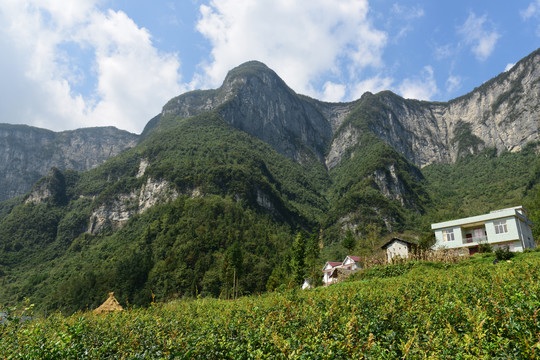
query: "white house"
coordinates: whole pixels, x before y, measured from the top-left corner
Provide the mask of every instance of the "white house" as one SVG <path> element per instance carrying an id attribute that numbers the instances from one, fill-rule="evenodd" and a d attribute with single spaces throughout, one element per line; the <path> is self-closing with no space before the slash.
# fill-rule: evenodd
<path id="1" fill-rule="evenodd" d="M 361 257 L 357 256 L 352 256 L 348 255 L 344 260 L 341 267 L 344 269 L 354 271 L 354 270 L 358 270 L 361 268 L 359 262 Z"/>
<path id="2" fill-rule="evenodd" d="M 342 264 L 342 262 L 335 262 L 327 261 L 325 265 L 322 270 L 324 274 L 323 277 L 323 282 L 325 286 L 329 285 L 333 283 L 337 282 L 338 275 L 336 270 L 335 269 L 339 268 Z"/>
<path id="3" fill-rule="evenodd" d="M 417 245 L 417 244 L 410 241 L 405 240 L 397 238 L 393 238 L 383 245 L 382 249 L 386 250 L 387 262 L 392 262 L 393 257 L 398 257 L 404 259 L 409 257 L 409 255 Z"/>
<path id="4" fill-rule="evenodd" d="M 471 255 L 479 251 L 479 244 L 490 244 L 493 248 L 502 247 L 508 247 L 510 251 L 517 252 L 529 248 L 535 248 L 536 244 L 533 238 L 531 229 L 532 223 L 527 219 L 526 210 L 521 206 L 493 211 L 488 214 L 481 215 L 432 224 L 431 227 L 435 234 L 436 242 L 433 246 L 434 249 L 463 249 L 469 252 Z"/>
<path id="5" fill-rule="evenodd" d="M 350 255 L 345 258 L 343 262 L 334 262 L 328 261 L 322 269 L 323 273 L 323 282 L 325 286 L 338 282 L 340 279 L 340 277 L 345 277 L 361 269 L 360 261 L 360 257 Z"/>

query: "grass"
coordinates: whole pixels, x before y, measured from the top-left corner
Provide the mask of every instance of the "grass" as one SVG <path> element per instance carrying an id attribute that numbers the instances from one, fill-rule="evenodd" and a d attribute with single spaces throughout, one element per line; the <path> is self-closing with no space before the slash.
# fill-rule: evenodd
<path id="1" fill-rule="evenodd" d="M 205 298 L 193 300 L 181 300 L 102 316 L 87 312 L 65 317 L 60 314 L 20 323 L 15 320 L 0 327 L 0 358 L 15 359 L 46 358 L 83 359 L 87 358 L 186 359 L 323 359 L 346 358 L 358 359 L 437 358 L 485 359 L 502 358 L 538 358 L 540 350 L 540 325 L 536 317 L 540 307 L 540 252 L 518 254 L 511 262 L 492 263 L 494 255 L 475 255 L 471 259 L 455 263 L 414 262 L 394 265 L 408 268 L 392 276 L 381 272 L 362 279 L 306 291 L 296 289 L 230 301 Z"/>

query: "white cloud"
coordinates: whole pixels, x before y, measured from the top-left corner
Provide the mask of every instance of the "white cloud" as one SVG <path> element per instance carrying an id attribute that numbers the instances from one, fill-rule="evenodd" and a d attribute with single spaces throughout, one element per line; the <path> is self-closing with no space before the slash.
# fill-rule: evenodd
<path id="1" fill-rule="evenodd" d="M 458 33 L 463 36 L 465 43 L 471 46 L 471 50 L 479 61 L 484 61 L 491 55 L 500 36 L 499 34 L 487 20 L 487 16 L 477 17 L 472 11 L 464 24 L 458 28 Z"/>
<path id="2" fill-rule="evenodd" d="M 516 63 L 508 63 L 505 68 L 504 72 L 506 72 L 512 69 L 515 64 Z"/>
<path id="3" fill-rule="evenodd" d="M 10 0 L 0 0 L 0 51 L 11 56 L 0 60 L 0 73 L 3 79 L 11 79 L 0 84 L 0 93 L 9 95 L 0 99 L 0 122 L 24 123 L 56 130 L 68 129 L 87 126 L 110 125 L 139 133 L 148 120 L 159 112 L 165 102 L 182 91 L 178 72 L 180 65 L 177 55 L 159 53 L 153 45 L 148 30 L 139 27 L 122 11 L 102 11 L 97 6 L 97 1 L 85 1 L 67 2 L 59 0 L 36 0 L 23 2 Z M 66 45 L 85 52 L 88 69 L 81 69 L 76 60 L 70 58 L 68 52 L 62 50 Z M 81 84 L 95 78 L 95 88 L 88 87 L 88 94 L 81 94 L 77 89 Z"/>
<path id="4" fill-rule="evenodd" d="M 523 20 L 528 20 L 532 18 L 536 19 L 540 18 L 540 0 L 536 0 L 536 1 L 531 2 L 527 8 L 528 9 L 522 10 L 521 9 L 520 14 Z M 540 37 L 540 26 L 539 24 L 536 28 L 536 35 Z"/>
<path id="5" fill-rule="evenodd" d="M 353 85 L 351 94 L 353 99 L 358 99 L 366 92 L 376 93 L 385 90 L 389 90 L 394 80 L 389 77 L 384 77 L 379 75 L 374 77 L 361 81 Z"/>
<path id="6" fill-rule="evenodd" d="M 415 77 L 406 79 L 399 85 L 398 92 L 405 98 L 424 100 L 430 100 L 434 95 L 438 93 L 438 89 L 435 81 L 433 68 L 430 66 L 425 66 L 422 71 L 420 75 Z"/>
<path id="7" fill-rule="evenodd" d="M 390 12 L 391 15 L 388 19 L 389 22 L 399 25 L 399 30 L 395 36 L 393 36 L 392 43 L 397 43 L 410 32 L 414 30 L 413 22 L 425 15 L 423 8 L 416 6 L 412 6 L 410 7 L 396 3 L 391 7 Z"/>
<path id="8" fill-rule="evenodd" d="M 452 45 L 448 44 L 447 45 L 443 45 L 435 47 L 434 54 L 435 58 L 438 60 L 443 60 L 449 58 L 453 55 L 455 54 L 455 50 Z"/>
<path id="9" fill-rule="evenodd" d="M 324 89 L 323 94 L 323 98 L 321 98 L 325 101 L 333 102 L 337 102 L 342 101 L 346 93 L 346 86 L 342 84 L 338 84 L 328 81 L 324 84 L 323 89 Z"/>
<path id="10" fill-rule="evenodd" d="M 212 47 L 210 62 L 203 65 L 204 72 L 192 86 L 214 87 L 220 85 L 227 71 L 237 65 L 249 60 L 260 60 L 276 71 L 292 88 L 299 92 L 314 96 L 326 96 L 325 91 L 339 90 L 331 95 L 336 97 L 343 88 L 326 85 L 317 85 L 317 80 L 327 76 L 337 78 L 356 79 L 365 67 L 382 67 L 381 55 L 387 41 L 387 35 L 373 27 L 367 16 L 369 8 L 367 0 L 344 0 L 337 2 L 321 0 L 304 1 L 282 0 L 211 0 L 209 4 L 200 6 L 200 18 L 197 25 L 198 31 L 209 40 Z"/>
<path id="11" fill-rule="evenodd" d="M 452 93 L 455 91 L 460 89 L 462 83 L 462 79 L 460 76 L 450 75 L 447 80 L 446 83 L 446 90 L 448 93 Z"/>
<path id="12" fill-rule="evenodd" d="M 536 0 L 536 1 L 531 2 L 527 8 L 527 9 L 519 11 L 521 16 L 524 20 L 528 20 L 529 18 L 536 17 L 540 16 L 540 0 Z"/>
<path id="13" fill-rule="evenodd" d="M 423 17 L 425 14 L 423 8 L 417 6 L 411 7 L 409 7 L 396 3 L 391 7 L 391 12 L 397 15 L 401 18 L 404 18 L 408 20 L 411 20 Z"/>

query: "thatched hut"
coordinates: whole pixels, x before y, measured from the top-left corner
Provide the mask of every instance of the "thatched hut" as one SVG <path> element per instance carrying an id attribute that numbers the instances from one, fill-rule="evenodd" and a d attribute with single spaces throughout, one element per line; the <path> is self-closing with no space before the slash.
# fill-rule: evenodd
<path id="1" fill-rule="evenodd" d="M 123 311 L 123 309 L 114 296 L 114 292 L 109 292 L 109 296 L 105 302 L 100 306 L 93 311 L 96 313 L 106 313 L 118 311 Z"/>

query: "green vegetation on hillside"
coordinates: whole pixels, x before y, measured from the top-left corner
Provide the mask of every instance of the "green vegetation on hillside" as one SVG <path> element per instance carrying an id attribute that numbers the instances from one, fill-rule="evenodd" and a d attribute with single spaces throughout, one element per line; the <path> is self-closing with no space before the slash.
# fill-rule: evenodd
<path id="1" fill-rule="evenodd" d="M 429 202 L 429 197 L 422 184 L 422 175 L 420 171 L 392 148 L 368 132 L 360 138 L 359 145 L 352 148 L 346 153 L 337 167 L 330 172 L 332 184 L 328 191 L 329 202 L 332 206 L 323 224 L 326 239 L 330 242 L 334 242 L 344 236 L 343 227 L 356 229 L 357 235 L 366 234 L 370 226 L 374 225 L 387 232 L 399 232 L 404 230 L 408 227 L 407 218 L 417 213 L 422 213 L 424 208 Z"/>
<path id="2" fill-rule="evenodd" d="M 114 290 L 121 301 L 140 305 L 149 303 L 154 295 L 158 301 L 179 297 L 198 296 L 232 297 L 232 286 L 236 295 L 259 293 L 266 290 L 267 282 L 275 267 L 289 257 L 290 247 L 298 228 L 312 229 L 318 224 L 328 206 L 322 193 L 329 180 L 321 163 L 300 165 L 281 156 L 266 144 L 228 125 L 215 114 L 210 113 L 188 120 L 178 119 L 175 126 L 160 134 L 150 134 L 142 144 L 86 173 L 54 170 L 35 185 L 32 193 L 49 196 L 41 202 L 24 204 L 6 203 L 3 217 L 0 221 L 0 303 L 16 303 L 26 297 L 41 299 L 36 307 L 41 311 L 60 309 L 69 312 L 98 305 L 101 294 Z M 90 231 L 92 214 L 96 211 L 120 211 L 117 204 L 132 196 L 136 198 L 149 179 L 166 182 L 179 194 L 176 200 L 156 205 L 137 216 L 138 199 L 127 203 L 124 211 L 133 211 L 130 220 L 120 228 L 113 221 L 106 221 L 97 232 Z M 148 164 L 143 176 L 137 176 L 142 162 Z M 289 281 L 286 275 L 278 284 Z"/>
<path id="3" fill-rule="evenodd" d="M 173 129 L 152 136 L 143 144 L 141 156 L 151 163 L 147 170 L 147 176 L 158 179 L 164 179 L 174 183 L 180 192 L 200 186 L 203 193 L 224 194 L 238 196 L 251 205 L 256 203 L 257 190 L 262 191 L 275 202 L 276 211 L 298 222 L 302 218 L 315 223 L 320 219 L 327 207 L 326 199 L 321 193 L 330 181 L 321 163 L 309 163 L 304 167 L 280 155 L 268 145 L 230 126 L 214 114 L 205 114 L 196 118 L 182 121 Z"/>
<path id="4" fill-rule="evenodd" d="M 480 147 L 484 145 L 484 141 L 472 133 L 471 126 L 470 124 L 460 120 L 457 123 L 454 130 L 455 134 L 451 142 L 453 145 L 457 144 L 458 151 L 457 152 L 459 158 L 466 155 L 478 153 Z"/>
<path id="5" fill-rule="evenodd" d="M 540 190 L 540 158 L 538 154 L 540 145 L 536 143 L 530 143 L 522 151 L 514 153 L 504 152 L 498 155 L 494 148 L 486 148 L 476 156 L 466 156 L 458 159 L 456 163 L 451 165 L 433 164 L 421 169 L 426 179 L 426 189 L 434 200 L 429 212 L 429 218 L 434 222 L 476 215 L 502 208 L 520 205 L 529 206 L 532 212 L 538 206 L 533 203 L 534 198 Z"/>
<path id="6" fill-rule="evenodd" d="M 369 278 L 306 291 L 296 289 L 278 293 L 246 297 L 232 301 L 209 299 L 180 300 L 143 309 L 133 308 L 120 313 L 97 315 L 87 312 L 64 317 L 59 314 L 22 322 L 16 317 L 0 326 L 0 354 L 8 354 L 13 359 L 58 358 L 98 359 L 102 358 L 247 359 L 332 359 L 471 358 L 477 359 L 538 358 L 540 329 L 536 320 L 540 301 L 540 260 L 538 252 L 519 255 L 510 263 L 492 264 L 493 256 L 478 255 L 457 264 L 411 263 L 402 271 L 392 271 L 393 264 L 388 271 L 372 271 Z"/>
<path id="7" fill-rule="evenodd" d="M 340 260 L 351 251 L 366 257 L 374 254 L 385 237 L 402 231 L 429 240 L 429 223 L 484 213 L 507 206 L 526 205 L 533 221 L 540 223 L 540 201 L 538 144 L 530 144 L 522 152 L 497 154 L 494 149 L 484 149 L 475 155 L 464 156 L 453 165 L 432 165 L 420 170 L 369 131 L 370 122 L 376 121 L 377 96 L 367 94 L 358 102 L 362 103 L 341 126 L 353 126 L 359 133 L 359 145 L 350 148 L 336 167 L 328 172 L 319 161 L 305 159 L 299 164 L 280 155 L 267 144 L 229 125 L 214 111 L 186 119 L 167 114 L 155 119 L 166 124 L 166 129 L 157 127 L 147 133 L 140 144 L 87 173 L 54 170 L 35 184 L 29 196 L 0 203 L 0 304 L 14 304 L 28 297 L 35 301 L 37 310 L 43 313 L 58 309 L 68 313 L 98 306 L 104 293 L 114 291 L 122 303 L 141 305 L 178 298 L 214 296 L 224 299 L 298 285 L 303 277 L 320 278 L 320 269 L 326 260 Z M 161 201 L 140 214 L 146 185 L 166 188 Z M 481 147 L 464 126 L 456 141 L 465 149 Z M 126 222 L 115 221 L 113 216 L 129 218 Z M 27 198 L 42 199 L 25 204 Z"/>

